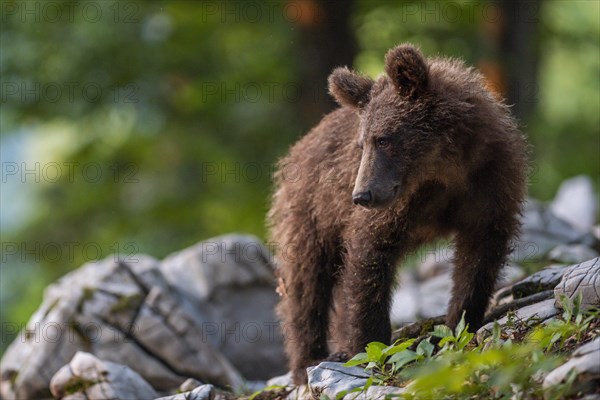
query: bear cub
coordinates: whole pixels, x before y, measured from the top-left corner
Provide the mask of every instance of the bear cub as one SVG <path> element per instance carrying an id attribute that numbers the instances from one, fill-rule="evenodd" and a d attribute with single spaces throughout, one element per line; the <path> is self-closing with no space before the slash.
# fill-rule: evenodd
<path id="1" fill-rule="evenodd" d="M 340 105 L 290 149 L 289 154 L 281 160 L 275 178 L 275 191 L 269 215 L 271 240 L 277 244 L 277 274 L 279 278 L 281 299 L 278 309 L 286 339 L 286 349 L 295 384 L 305 383 L 306 368 L 328 357 L 330 353 L 354 355 L 372 341 L 389 343 L 391 339 L 390 309 L 391 293 L 397 262 L 421 245 L 442 237 L 451 237 L 455 247 L 453 291 L 445 323 L 454 328 L 464 312 L 471 331 L 480 327 L 498 276 L 509 252 L 510 242 L 519 229 L 519 215 L 526 191 L 527 144 L 507 106 L 488 91 L 482 75 L 459 60 L 443 58 L 424 58 L 420 51 L 409 43 L 390 49 L 385 58 L 385 74 L 374 80 L 344 68 L 336 68 L 329 77 L 329 90 Z"/>

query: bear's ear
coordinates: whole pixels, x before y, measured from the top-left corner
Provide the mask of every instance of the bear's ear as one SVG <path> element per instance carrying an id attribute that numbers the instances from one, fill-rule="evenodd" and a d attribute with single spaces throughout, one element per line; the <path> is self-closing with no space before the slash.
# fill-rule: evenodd
<path id="1" fill-rule="evenodd" d="M 428 83 L 428 67 L 425 60 L 419 50 L 412 45 L 404 44 L 389 50 L 385 57 L 385 69 L 388 76 L 390 77 L 398 92 L 402 97 L 414 99 L 420 95 L 426 90 Z"/>
<path id="2" fill-rule="evenodd" d="M 328 78 L 328 86 L 330 94 L 335 98 L 340 105 L 346 105 L 357 108 L 363 108 L 370 101 L 370 91 L 375 81 L 351 71 L 345 67 L 341 67 L 335 69 Z"/>

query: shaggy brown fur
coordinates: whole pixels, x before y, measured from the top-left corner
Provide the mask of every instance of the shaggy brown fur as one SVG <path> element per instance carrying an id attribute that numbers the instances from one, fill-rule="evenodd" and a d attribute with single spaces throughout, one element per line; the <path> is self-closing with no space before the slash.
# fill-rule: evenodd
<path id="1" fill-rule="evenodd" d="M 276 190 L 269 216 L 272 240 L 278 244 L 278 271 L 283 295 L 278 309 L 286 337 L 286 346 L 295 383 L 306 381 L 306 368 L 329 356 L 328 333 L 330 316 L 344 319 L 330 326 L 346 326 L 346 332 L 334 332 L 340 338 L 335 350 L 356 354 L 372 341 L 390 342 L 391 332 L 389 314 L 391 290 L 397 262 L 423 243 L 453 234 L 456 251 L 453 293 L 446 324 L 455 327 L 464 310 L 472 331 L 480 326 L 497 277 L 509 251 L 509 242 L 518 230 L 518 215 L 526 190 L 526 143 L 507 107 L 487 91 L 481 75 L 456 59 L 425 59 L 412 45 L 401 45 L 387 52 L 385 65 L 386 75 L 374 81 L 344 68 L 336 69 L 329 78 L 329 90 L 342 106 L 328 115 L 290 150 L 289 155 L 281 160 L 276 180 Z M 331 313 L 334 288 L 336 292 L 336 313 Z"/>

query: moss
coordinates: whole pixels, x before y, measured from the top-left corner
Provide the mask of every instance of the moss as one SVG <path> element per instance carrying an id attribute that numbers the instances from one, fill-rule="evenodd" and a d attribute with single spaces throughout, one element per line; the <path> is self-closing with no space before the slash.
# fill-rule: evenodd
<path id="1" fill-rule="evenodd" d="M 59 303 L 60 299 L 59 297 L 52 302 L 45 312 L 43 316 L 43 319 L 45 319 L 48 315 L 56 306 Z"/>
<path id="2" fill-rule="evenodd" d="M 96 289 L 88 287 L 83 287 L 82 292 L 82 294 L 77 305 L 77 312 L 80 313 L 83 311 L 83 306 L 86 301 L 91 300 L 94 296 Z"/>
<path id="3" fill-rule="evenodd" d="M 79 323 L 76 321 L 72 320 L 68 322 L 67 327 L 73 331 L 81 340 L 83 345 L 84 345 L 84 350 L 87 350 L 86 351 L 91 349 L 91 340 Z"/>
<path id="4" fill-rule="evenodd" d="M 10 382 L 11 387 L 15 387 L 17 379 L 19 375 L 19 372 L 14 370 L 10 370 L 8 379 Z"/>
<path id="5" fill-rule="evenodd" d="M 98 383 L 97 381 L 87 380 L 80 377 L 73 377 L 64 385 L 64 389 L 66 394 L 72 394 L 80 392 L 84 392 L 86 390 L 90 387 Z"/>
<path id="6" fill-rule="evenodd" d="M 419 336 L 425 335 L 432 331 L 433 331 L 434 325 L 434 321 L 429 320 L 425 320 L 421 328 L 421 330 Z"/>
<path id="7" fill-rule="evenodd" d="M 111 312 L 117 312 L 125 310 L 132 309 L 138 307 L 142 300 L 142 295 L 139 293 L 134 293 L 134 294 L 123 296 L 121 296 L 115 304 L 111 308 Z"/>

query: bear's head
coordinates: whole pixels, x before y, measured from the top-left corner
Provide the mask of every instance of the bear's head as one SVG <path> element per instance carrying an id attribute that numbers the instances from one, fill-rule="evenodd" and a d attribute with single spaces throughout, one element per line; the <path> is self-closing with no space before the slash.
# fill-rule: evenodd
<path id="1" fill-rule="evenodd" d="M 420 51 L 413 46 L 404 44 L 390 50 L 385 57 L 385 66 L 386 76 L 382 76 L 376 81 L 358 74 L 346 68 L 336 68 L 329 77 L 329 89 L 340 105 L 352 107 L 358 113 L 360 121 L 357 140 L 357 144 L 362 150 L 362 156 L 355 183 L 353 194 L 354 203 L 370 208 L 388 206 L 403 192 L 413 177 L 426 167 L 424 158 L 439 145 L 431 115 L 433 111 L 435 100 L 429 90 L 429 68 Z"/>

